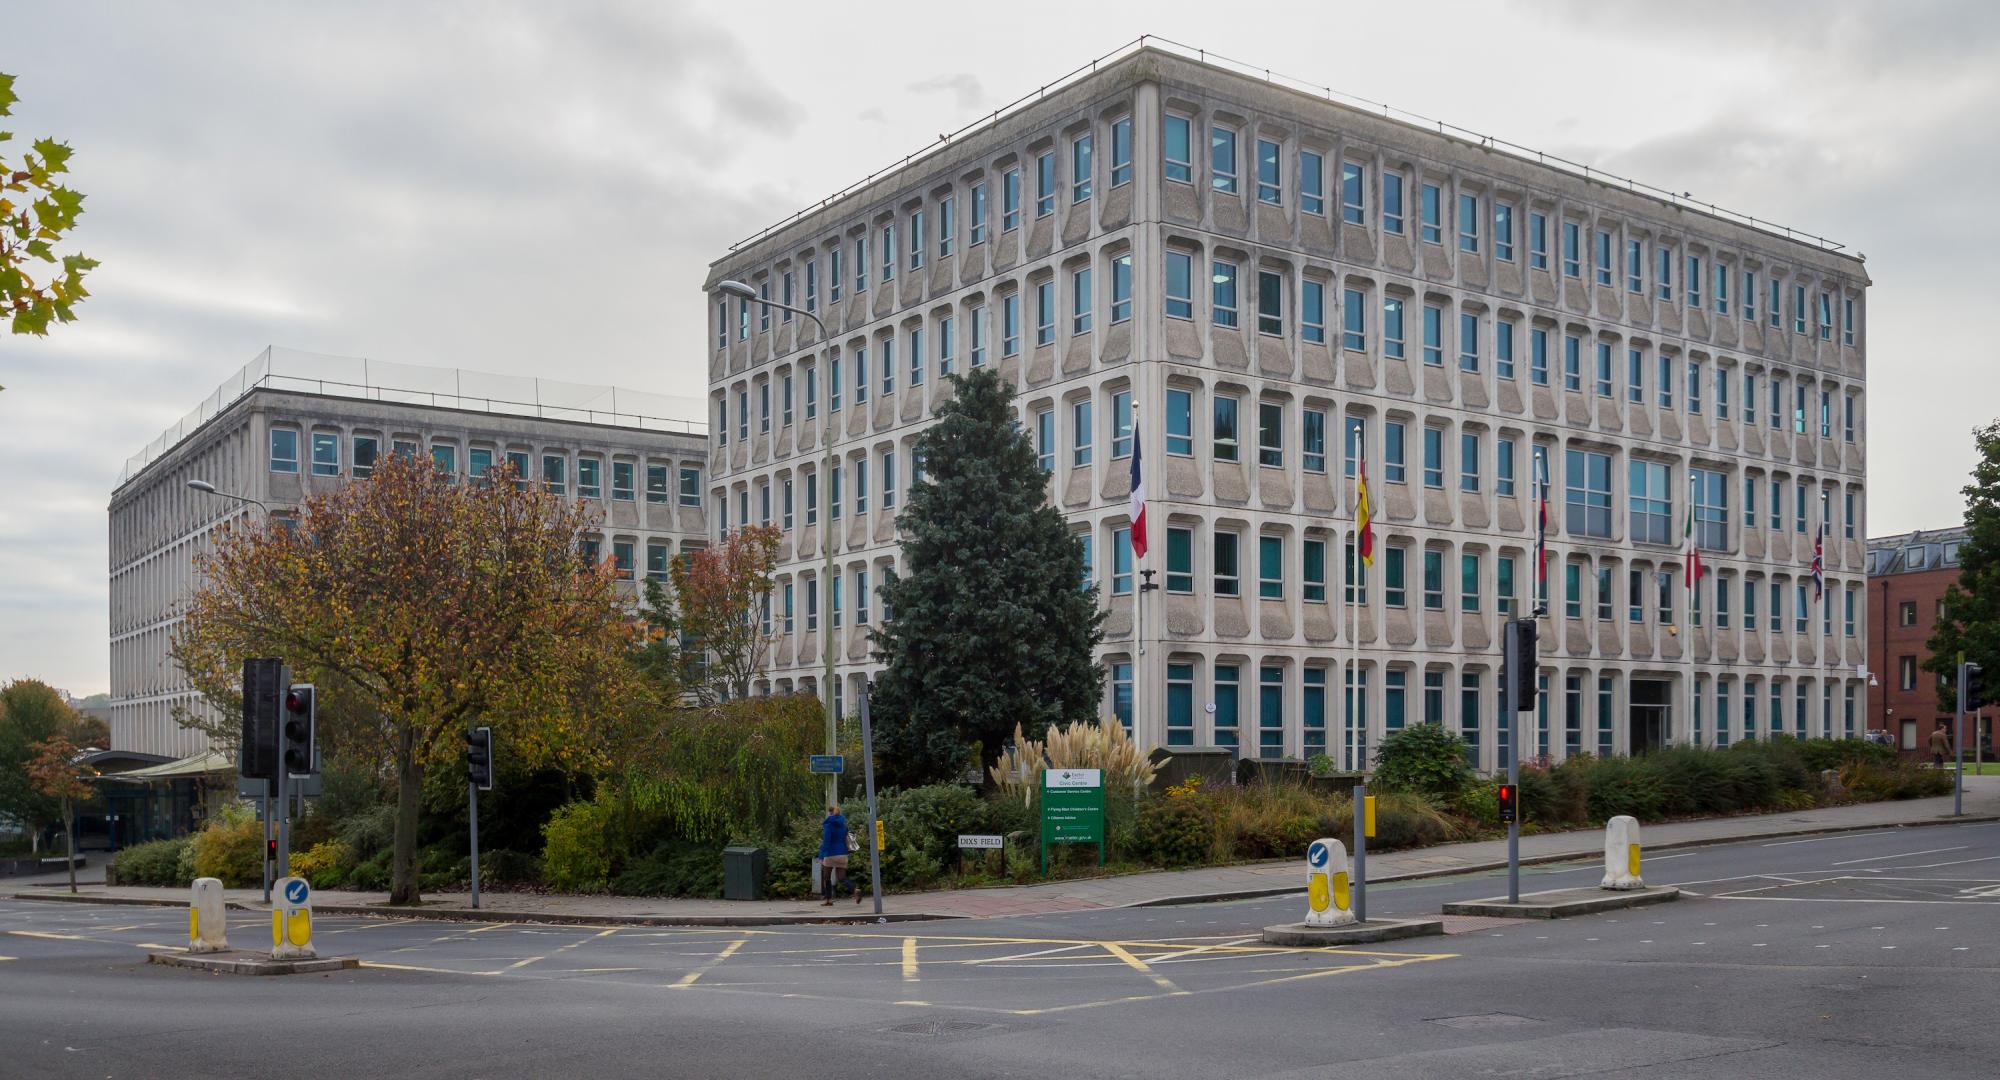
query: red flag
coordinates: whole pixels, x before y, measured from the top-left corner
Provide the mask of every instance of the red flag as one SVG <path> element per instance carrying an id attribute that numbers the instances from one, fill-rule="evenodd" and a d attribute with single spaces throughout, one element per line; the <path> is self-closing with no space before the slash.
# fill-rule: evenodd
<path id="1" fill-rule="evenodd" d="M 1135 422 L 1133 429 L 1133 448 L 1130 473 L 1130 493 L 1131 545 L 1135 560 L 1144 558 L 1148 550 L 1147 527 L 1145 513 L 1145 501 L 1146 497 L 1142 467 L 1141 444 L 1138 427 Z"/>

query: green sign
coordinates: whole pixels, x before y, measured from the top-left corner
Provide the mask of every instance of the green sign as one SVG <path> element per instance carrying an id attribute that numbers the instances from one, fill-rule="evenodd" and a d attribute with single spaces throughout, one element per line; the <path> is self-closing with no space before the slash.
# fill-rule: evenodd
<path id="1" fill-rule="evenodd" d="M 1097 845 L 1100 866 L 1104 860 L 1105 809 L 1102 771 L 1098 769 L 1044 769 L 1040 792 L 1041 820 L 1041 860 L 1043 872 L 1047 873 L 1049 845 L 1067 843 L 1093 843 Z"/>

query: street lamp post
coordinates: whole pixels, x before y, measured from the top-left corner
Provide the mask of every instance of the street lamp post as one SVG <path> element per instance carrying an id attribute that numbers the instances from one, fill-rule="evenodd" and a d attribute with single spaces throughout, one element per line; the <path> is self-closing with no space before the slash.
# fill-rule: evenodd
<path id="1" fill-rule="evenodd" d="M 225 499 L 239 502 L 254 506 L 264 513 L 266 520 L 270 519 L 270 509 L 266 503 L 250 497 L 218 489 L 210 482 L 199 479 L 190 479 L 185 482 L 185 486 L 193 490 Z"/>
<path id="2" fill-rule="evenodd" d="M 821 521 L 824 568 L 821 585 L 822 599 L 823 680 L 820 691 L 825 713 L 826 754 L 837 754 L 837 719 L 834 702 L 834 650 L 833 635 L 834 573 L 832 531 L 834 520 L 832 478 L 833 417 L 829 411 L 822 419 L 826 426 L 822 439 L 823 453 L 820 481 L 824 495 Z M 818 329 L 822 344 L 831 340 L 824 322 L 814 313 L 803 308 L 762 298 L 747 283 L 726 279 L 717 286 L 718 290 L 748 302 L 753 301 L 779 310 L 792 312 L 812 321 Z M 826 784 L 827 805 L 838 804 L 838 775 L 828 774 Z"/>

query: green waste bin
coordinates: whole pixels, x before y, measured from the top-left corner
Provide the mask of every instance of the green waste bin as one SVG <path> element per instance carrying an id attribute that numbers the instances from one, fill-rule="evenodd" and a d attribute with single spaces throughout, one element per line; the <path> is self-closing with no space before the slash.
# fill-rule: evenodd
<path id="1" fill-rule="evenodd" d="M 727 846 L 724 851 L 724 898 L 728 900 L 760 900 L 764 898 L 767 869 L 767 851 L 760 846 Z"/>

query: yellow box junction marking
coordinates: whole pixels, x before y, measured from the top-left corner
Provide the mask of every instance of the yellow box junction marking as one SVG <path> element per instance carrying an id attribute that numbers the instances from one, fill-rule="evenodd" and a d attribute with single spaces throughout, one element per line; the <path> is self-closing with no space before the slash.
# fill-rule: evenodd
<path id="1" fill-rule="evenodd" d="M 705 974 L 725 961 L 747 942 L 748 938 L 740 938 L 731 942 L 713 957 L 672 984 L 672 988 L 679 989 L 691 987 Z"/>
<path id="2" fill-rule="evenodd" d="M 907 983 L 914 983 L 919 981 L 919 969 L 917 939 L 913 937 L 907 937 L 903 939 L 901 964 L 903 981 Z"/>

